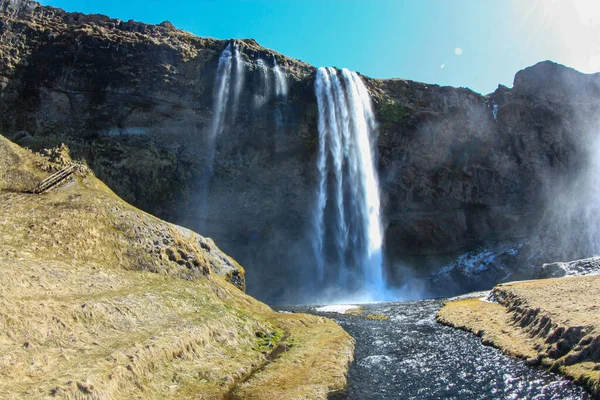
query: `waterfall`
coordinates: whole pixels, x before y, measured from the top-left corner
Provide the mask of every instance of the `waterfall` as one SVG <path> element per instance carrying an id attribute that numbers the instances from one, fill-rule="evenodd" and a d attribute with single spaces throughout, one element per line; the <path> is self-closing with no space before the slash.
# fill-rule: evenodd
<path id="1" fill-rule="evenodd" d="M 287 78 L 284 69 L 280 67 L 277 63 L 277 59 L 275 55 L 273 55 L 273 61 L 274 67 L 273 67 L 275 82 L 274 81 L 275 89 L 275 95 L 277 102 L 274 112 L 275 125 L 278 135 L 281 135 L 282 133 L 284 122 L 284 118 L 282 110 L 282 107 L 285 108 L 285 104 L 287 101 L 288 87 Z"/>
<path id="2" fill-rule="evenodd" d="M 213 93 L 213 117 L 211 127 L 209 133 L 209 139 L 211 142 L 211 146 L 214 146 L 216 138 L 220 135 L 224 127 L 228 104 L 231 98 L 232 105 L 231 106 L 233 119 L 235 119 L 239 105 L 240 96 L 243 89 L 244 79 L 244 63 L 241 57 L 238 44 L 234 42 L 233 49 L 233 54 L 231 50 L 232 45 L 231 41 L 223 51 L 219 59 Z M 233 65 L 235 65 L 235 71 L 233 71 Z M 233 93 L 231 88 L 233 85 Z"/>
<path id="3" fill-rule="evenodd" d="M 207 148 L 209 152 L 209 163 L 208 167 L 212 174 L 214 154 L 217 138 L 222 132 L 225 125 L 228 106 L 231 100 L 231 115 L 230 122 L 234 124 L 239 105 L 240 96 L 243 89 L 244 81 L 244 63 L 241 57 L 238 44 L 234 42 L 232 54 L 232 43 L 230 42 L 223 51 L 219 59 L 213 92 L 213 116 L 211 125 L 208 136 Z M 235 71 L 232 70 L 235 64 Z"/>
<path id="4" fill-rule="evenodd" d="M 235 62 L 235 76 L 234 87 L 233 100 L 232 113 L 234 120 L 237 116 L 239 105 L 240 97 L 243 89 L 244 81 L 244 64 L 240 54 L 239 46 L 236 42 L 234 45 L 234 53 L 233 57 Z"/>
<path id="5" fill-rule="evenodd" d="M 371 300 L 382 296 L 386 289 L 383 276 L 382 233 L 378 180 L 374 162 L 370 139 L 375 133 L 375 122 L 369 94 L 361 79 L 357 74 L 346 69 L 339 71 L 333 68 L 319 68 L 315 84 L 318 107 L 318 121 L 319 141 L 317 159 L 318 181 L 316 205 L 314 215 L 314 246 L 317 264 L 317 276 L 321 288 L 334 287 L 346 294 L 360 292 L 363 297 L 367 292 Z"/>
<path id="6" fill-rule="evenodd" d="M 262 59 L 258 59 L 256 64 L 258 69 L 261 71 L 260 85 L 259 85 L 262 93 L 258 94 L 255 94 L 255 107 L 259 108 L 266 104 L 270 98 L 271 92 L 271 83 L 269 69 L 265 63 Z"/>
<path id="7" fill-rule="evenodd" d="M 204 165 L 205 171 L 200 178 L 198 206 L 201 210 L 197 230 L 207 230 L 208 207 L 209 203 L 208 198 L 210 183 L 213 176 L 215 155 L 218 139 L 225 127 L 226 122 L 234 123 L 244 82 L 244 66 L 237 43 L 230 42 L 222 52 L 219 59 L 213 89 L 213 112 L 212 121 L 205 140 L 206 163 Z M 228 105 L 231 109 L 229 118 L 226 120 L 228 112 Z M 235 64 L 235 72 L 233 70 Z"/>
<path id="8" fill-rule="evenodd" d="M 217 71 L 215 79 L 215 83 L 213 95 L 213 116 L 211 128 L 209 134 L 209 139 L 213 145 L 216 139 L 223 129 L 227 104 L 229 100 L 230 92 L 230 87 L 232 64 L 232 60 L 231 43 L 229 43 L 222 53 L 219 59 Z"/>
<path id="9" fill-rule="evenodd" d="M 288 86 L 286 77 L 283 69 L 277 65 L 276 55 L 273 56 L 274 68 L 273 68 L 275 79 L 275 95 L 278 97 L 286 97 L 288 92 Z"/>

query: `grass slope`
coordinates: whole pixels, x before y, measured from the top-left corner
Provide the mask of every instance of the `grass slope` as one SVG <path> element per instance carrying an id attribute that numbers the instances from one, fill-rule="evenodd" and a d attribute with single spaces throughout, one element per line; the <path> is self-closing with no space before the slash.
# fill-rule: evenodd
<path id="1" fill-rule="evenodd" d="M 343 386 L 348 365 L 353 355 L 353 340 L 335 322 L 315 316 L 278 314 L 226 281 L 233 271 L 244 271 L 219 251 L 211 241 L 186 234 L 179 228 L 146 214 L 125 203 L 90 173 L 80 173 L 58 188 L 41 195 L 24 193 L 59 167 L 47 159 L 19 147 L 0 136 L 0 397 L 8 399 L 57 397 L 70 399 L 159 398 L 217 399 L 222 398 L 326 398 L 326 394 Z M 273 362 L 267 361 L 267 354 L 277 347 L 286 350 Z M 225 263 L 230 269 L 218 274 Z"/>

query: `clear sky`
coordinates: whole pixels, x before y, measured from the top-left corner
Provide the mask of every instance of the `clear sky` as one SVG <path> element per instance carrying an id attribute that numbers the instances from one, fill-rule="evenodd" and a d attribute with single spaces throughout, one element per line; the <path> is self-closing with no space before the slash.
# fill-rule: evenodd
<path id="1" fill-rule="evenodd" d="M 467 87 L 484 94 L 491 92 L 501 83 L 510 87 L 518 70 L 542 60 L 550 59 L 588 73 L 600 71 L 600 0 L 170 0 L 42 0 L 41 4 L 87 13 L 100 13 L 124 20 L 132 19 L 149 23 L 159 23 L 167 19 L 177 27 L 201 36 L 220 38 L 254 38 L 263 46 L 314 65 L 345 67 L 376 78 L 402 78 L 444 85 Z"/>

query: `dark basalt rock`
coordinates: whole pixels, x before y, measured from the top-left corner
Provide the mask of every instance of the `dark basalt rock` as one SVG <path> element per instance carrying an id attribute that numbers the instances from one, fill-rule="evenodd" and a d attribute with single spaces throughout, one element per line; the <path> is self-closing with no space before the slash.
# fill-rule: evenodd
<path id="1" fill-rule="evenodd" d="M 203 204 L 198 184 L 206 179 L 207 137 L 212 117 L 213 87 L 218 57 L 228 42 L 196 37 L 165 22 L 157 26 L 116 20 L 103 16 L 72 13 L 24 0 L 0 0 L 0 131 L 12 139 L 35 150 L 66 143 L 75 159 L 85 159 L 97 175 L 125 200 L 149 212 L 214 238 L 221 247 L 246 267 L 249 293 L 265 300 L 292 299 L 305 291 L 304 283 L 312 279 L 310 231 L 316 181 L 317 109 L 313 86 L 315 68 L 305 63 L 277 54 L 277 63 L 285 69 L 291 87 L 286 101 L 273 98 L 259 110 L 254 108 L 253 96 L 259 81 L 253 64 L 258 57 L 271 62 L 274 52 L 259 46 L 253 39 L 237 40 L 246 65 L 245 85 L 236 119 L 229 118 L 217 145 L 208 201 Z M 443 264 L 439 261 L 486 244 L 522 238 L 549 224 L 548 199 L 568 185 L 586 164 L 588 149 L 581 145 L 600 110 L 600 76 L 586 75 L 551 62 L 543 62 L 517 73 L 513 89 L 502 86 L 486 97 L 465 88 L 443 87 L 398 79 L 386 80 L 363 78 L 372 95 L 380 127 L 377 143 L 389 279 L 402 281 L 405 270 L 397 265 L 412 265 L 420 276 Z M 274 112 L 282 114 L 283 126 L 276 126 Z M 562 259 L 580 258 L 590 254 L 567 254 Z"/>

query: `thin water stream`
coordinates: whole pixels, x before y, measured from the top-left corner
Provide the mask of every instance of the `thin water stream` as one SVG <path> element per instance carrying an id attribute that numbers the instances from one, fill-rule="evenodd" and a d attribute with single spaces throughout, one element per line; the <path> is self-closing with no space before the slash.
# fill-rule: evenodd
<path id="1" fill-rule="evenodd" d="M 435 323 L 435 315 L 442 305 L 443 300 L 425 300 L 410 302 L 367 304 L 363 315 L 351 315 L 317 312 L 315 306 L 281 307 L 287 311 L 304 312 L 326 316 L 335 320 L 356 339 L 355 360 L 350 368 L 347 390 L 330 398 L 347 400 L 394 399 L 533 399 L 540 400 L 555 399 L 592 399 L 583 389 L 559 376 L 541 369 L 528 366 L 522 361 L 504 356 L 499 350 L 481 344 L 480 339 L 471 334 Z M 365 314 L 384 314 L 390 319 L 381 321 L 365 319 Z"/>

